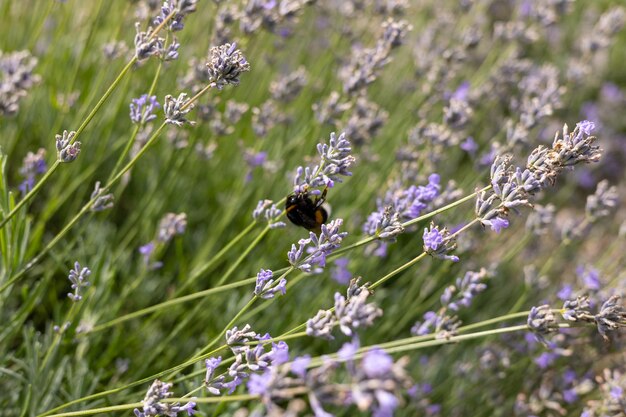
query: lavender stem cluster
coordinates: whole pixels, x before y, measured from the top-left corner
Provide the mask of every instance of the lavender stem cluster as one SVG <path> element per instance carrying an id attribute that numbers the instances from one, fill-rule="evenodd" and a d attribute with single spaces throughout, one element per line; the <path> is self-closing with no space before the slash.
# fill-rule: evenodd
<path id="1" fill-rule="evenodd" d="M 208 73 L 208 80 L 220 90 L 225 86 L 230 84 L 235 86 L 239 85 L 241 73 L 250 71 L 250 65 L 241 51 L 237 49 L 237 43 L 227 43 L 218 47 L 211 48 L 208 61 L 206 65 Z"/>
<path id="2" fill-rule="evenodd" d="M 610 334 L 621 328 L 626 328 L 626 308 L 618 302 L 622 298 L 618 295 L 613 295 L 602 304 L 597 314 L 593 314 L 590 310 L 589 296 L 581 296 L 573 300 L 565 300 L 563 307 L 560 311 L 562 318 L 569 322 L 588 323 L 594 324 L 603 338 L 608 341 L 610 338 Z M 548 334 L 556 332 L 558 328 L 557 318 L 548 305 L 543 305 L 538 307 L 532 307 L 527 321 L 528 327 L 535 335 L 540 342 L 547 344 L 545 337 Z"/>
<path id="3" fill-rule="evenodd" d="M 45 173 L 47 169 L 47 165 L 45 159 L 46 151 L 44 148 L 40 148 L 37 152 L 38 153 L 28 152 L 23 160 L 22 165 L 19 170 L 19 173 L 24 179 L 18 187 L 22 194 L 25 194 L 32 190 L 35 184 L 36 177 Z"/>

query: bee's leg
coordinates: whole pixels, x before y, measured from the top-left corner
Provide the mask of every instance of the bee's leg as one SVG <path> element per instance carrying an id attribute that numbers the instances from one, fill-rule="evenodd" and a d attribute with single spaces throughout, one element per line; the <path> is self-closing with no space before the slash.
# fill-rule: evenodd
<path id="1" fill-rule="evenodd" d="M 325 202 L 326 194 L 327 196 L 327 191 L 328 187 L 326 186 L 323 191 L 321 195 L 315 200 L 315 207 L 318 208 Z"/>

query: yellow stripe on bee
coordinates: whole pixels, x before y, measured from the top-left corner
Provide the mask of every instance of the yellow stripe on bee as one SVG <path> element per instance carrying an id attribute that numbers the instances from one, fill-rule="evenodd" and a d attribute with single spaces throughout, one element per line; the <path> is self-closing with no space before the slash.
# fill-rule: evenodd
<path id="1" fill-rule="evenodd" d="M 323 216 L 322 211 L 318 209 L 317 211 L 316 209 L 315 216 L 316 224 L 320 225 L 322 224 L 324 220 Z"/>

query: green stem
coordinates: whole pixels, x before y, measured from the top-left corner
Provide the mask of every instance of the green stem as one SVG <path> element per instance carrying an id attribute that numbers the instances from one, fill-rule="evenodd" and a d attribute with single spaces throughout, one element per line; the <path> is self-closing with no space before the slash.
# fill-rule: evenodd
<path id="1" fill-rule="evenodd" d="M 399 273 L 409 268 L 418 262 L 426 256 L 427 256 L 427 252 L 422 252 L 422 253 L 410 261 L 402 265 L 386 275 L 378 280 L 368 288 L 373 290 L 387 281 Z"/>
<path id="2" fill-rule="evenodd" d="M 210 295 L 251 284 L 255 282 L 257 278 L 250 278 L 248 279 L 198 292 L 166 301 L 119 317 L 94 327 L 90 331 L 84 334 L 95 333 L 106 329 L 132 319 L 136 318 L 180 304 Z"/>
<path id="3" fill-rule="evenodd" d="M 213 268 L 222 257 L 226 253 L 235 245 L 255 227 L 256 223 L 252 222 L 241 232 L 234 238 L 215 255 L 206 263 L 197 270 L 193 271 L 190 276 L 176 293 L 179 294 L 183 292 L 186 288 Z"/>
<path id="4" fill-rule="evenodd" d="M 57 332 L 54 337 L 50 345 L 47 350 L 43 360 L 39 368 L 39 372 L 43 371 L 47 365 L 50 359 L 58 344 L 62 338 L 64 331 L 62 332 Z M 72 321 L 76 312 L 77 302 L 72 302 L 72 304 L 61 323 L 61 326 L 64 326 L 68 322 Z"/>
<path id="5" fill-rule="evenodd" d="M 229 268 L 222 276 L 219 280 L 216 285 L 219 286 L 223 284 L 235 271 L 246 258 L 249 254 L 258 244 L 269 231 L 271 227 L 267 226 L 256 236 L 254 240 L 238 258 Z"/>
<path id="6" fill-rule="evenodd" d="M 120 155 L 107 181 L 108 183 L 111 179 L 112 175 L 118 171 L 133 145 L 136 137 L 140 129 L 143 125 L 143 121 L 136 125 L 129 139 L 126 144 L 124 149 Z M 159 63 L 151 84 L 150 88 L 147 94 L 148 97 L 152 96 L 154 91 L 156 87 L 156 84 L 160 76 L 161 70 L 163 65 L 163 61 L 159 59 Z"/>

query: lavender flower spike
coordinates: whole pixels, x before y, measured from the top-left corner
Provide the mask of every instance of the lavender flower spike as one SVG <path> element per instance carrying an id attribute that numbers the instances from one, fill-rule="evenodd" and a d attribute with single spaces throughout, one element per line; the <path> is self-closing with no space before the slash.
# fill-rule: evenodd
<path id="1" fill-rule="evenodd" d="M 319 194 L 319 191 L 309 189 L 319 187 L 327 187 L 332 188 L 335 182 L 342 182 L 341 176 L 352 176 L 350 169 L 357 159 L 351 155 L 352 149 L 350 144 L 344 132 L 338 138 L 333 131 L 330 136 L 329 144 L 318 144 L 317 149 L 321 160 L 320 164 L 313 167 L 298 167 L 294 181 L 294 193 L 300 193 L 308 189 L 310 194 Z"/>
<path id="2" fill-rule="evenodd" d="M 138 417 L 154 417 L 164 415 L 171 417 L 176 417 L 181 412 L 185 411 L 190 416 L 195 413 L 194 407 L 197 405 L 193 400 L 182 406 L 176 403 L 169 403 L 159 402 L 162 400 L 170 397 L 174 394 L 169 390 L 173 387 L 171 383 L 164 383 L 159 380 L 155 380 L 148 390 L 144 399 L 142 402 L 142 412 L 138 409 L 134 409 L 134 414 Z"/>
<path id="3" fill-rule="evenodd" d="M 609 339 L 608 333 L 614 331 L 620 328 L 626 328 L 626 308 L 619 304 L 620 296 L 614 295 L 604 302 L 599 313 L 594 317 L 598 328 L 598 330 L 605 340 Z"/>
<path id="4" fill-rule="evenodd" d="M 551 310 L 549 305 L 543 305 L 538 307 L 532 307 L 528 317 L 527 324 L 529 329 L 534 333 L 537 340 L 544 344 L 548 344 L 544 336 L 548 334 L 556 331 L 556 319 Z"/>
<path id="5" fill-rule="evenodd" d="M 424 241 L 424 251 L 434 257 L 445 260 L 450 260 L 457 263 L 459 260 L 458 256 L 454 255 L 449 255 L 449 252 L 453 251 L 456 247 L 456 239 L 452 237 L 446 228 L 441 229 L 432 222 L 429 229 L 424 229 L 423 239 Z"/>
<path id="6" fill-rule="evenodd" d="M 273 272 L 270 270 L 265 270 L 261 269 L 257 276 L 256 286 L 255 287 L 254 294 L 264 299 L 274 298 L 275 294 L 279 292 L 284 295 L 286 292 L 286 286 L 287 282 L 286 278 L 281 278 L 280 281 L 275 281 L 273 278 Z"/>
<path id="7" fill-rule="evenodd" d="M 77 157 L 80 152 L 81 141 L 72 142 L 77 132 L 73 131 L 69 132 L 65 130 L 62 135 L 57 134 L 55 137 L 58 160 L 65 163 L 73 162 Z"/>
<path id="8" fill-rule="evenodd" d="M 80 262 L 75 262 L 74 269 L 70 270 L 68 278 L 72 284 L 71 287 L 74 291 L 73 293 L 69 293 L 67 294 L 70 299 L 75 302 L 82 300 L 82 295 L 80 294 L 83 288 L 87 288 L 91 283 L 87 281 L 87 277 L 91 274 L 91 271 L 86 267 L 81 268 Z"/>
<path id="9" fill-rule="evenodd" d="M 143 94 L 143 95 L 136 99 L 131 99 L 130 110 L 130 118 L 133 123 L 140 124 L 144 124 L 153 120 L 157 117 L 153 112 L 156 109 L 161 107 L 156 98 L 156 96 L 148 96 L 147 94 Z"/>
<path id="10" fill-rule="evenodd" d="M 94 201 L 91 206 L 90 210 L 94 212 L 104 211 L 113 207 L 114 203 L 113 204 L 114 197 L 112 193 L 104 194 L 105 190 L 101 188 L 101 184 L 98 180 L 95 185 L 94 190 L 91 195 L 91 200 Z"/>
<path id="11" fill-rule="evenodd" d="M 187 93 L 182 93 L 176 98 L 170 95 L 166 95 L 164 107 L 165 118 L 165 122 L 169 124 L 175 124 L 180 127 L 187 123 L 193 125 L 196 123 L 183 117 L 195 107 L 193 103 L 189 104 L 190 99 L 187 99 Z"/>
<path id="12" fill-rule="evenodd" d="M 215 85 L 220 90 L 226 85 L 230 84 L 235 86 L 239 85 L 239 77 L 242 72 L 250 71 L 250 65 L 240 50 L 236 49 L 236 43 L 227 43 L 218 47 L 211 47 L 209 59 L 206 65 L 207 67 L 209 81 Z"/>
<path id="13" fill-rule="evenodd" d="M 326 264 L 326 257 L 339 247 L 343 239 L 347 234 L 347 232 L 339 232 L 339 227 L 343 224 L 343 219 L 335 219 L 329 223 L 321 225 L 321 232 L 319 238 L 311 231 L 308 239 L 300 239 L 297 246 L 293 244 L 291 249 L 288 253 L 288 257 L 290 264 L 304 272 L 311 272 L 315 265 L 324 268 Z M 305 250 L 308 247 L 309 256 L 304 257 Z"/>

